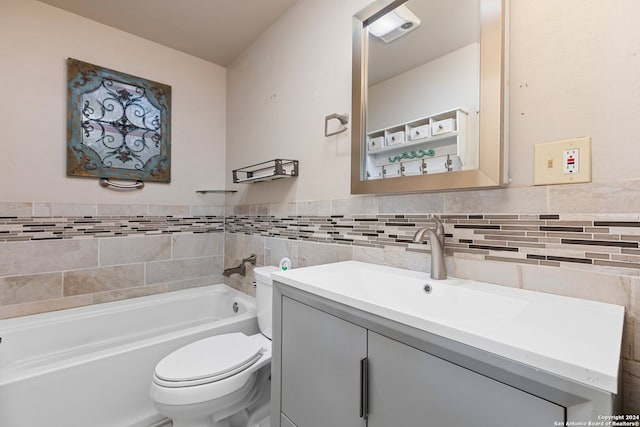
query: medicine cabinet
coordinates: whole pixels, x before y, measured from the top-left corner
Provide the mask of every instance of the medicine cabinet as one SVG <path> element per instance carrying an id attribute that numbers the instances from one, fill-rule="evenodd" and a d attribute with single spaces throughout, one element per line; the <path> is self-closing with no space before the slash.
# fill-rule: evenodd
<path id="1" fill-rule="evenodd" d="M 376 0 L 353 17 L 352 139 L 351 194 L 410 192 L 502 186 L 506 181 L 506 153 L 504 137 L 504 74 L 505 0 Z M 384 22 L 389 17 L 393 18 L 391 24 Z"/>

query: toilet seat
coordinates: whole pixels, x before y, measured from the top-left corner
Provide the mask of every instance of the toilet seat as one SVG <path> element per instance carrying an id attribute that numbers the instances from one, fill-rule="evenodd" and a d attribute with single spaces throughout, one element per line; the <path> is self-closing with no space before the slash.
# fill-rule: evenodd
<path id="1" fill-rule="evenodd" d="M 245 370 L 257 362 L 261 357 L 265 350 L 257 341 L 241 333 L 230 333 L 206 338 L 192 343 L 173 352 L 160 361 L 156 367 L 153 382 L 161 386 L 171 388 L 197 386 L 219 381 L 237 374 Z"/>

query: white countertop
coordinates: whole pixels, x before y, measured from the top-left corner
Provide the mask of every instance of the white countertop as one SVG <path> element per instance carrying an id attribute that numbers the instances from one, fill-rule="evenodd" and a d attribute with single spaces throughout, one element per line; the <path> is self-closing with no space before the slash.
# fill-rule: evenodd
<path id="1" fill-rule="evenodd" d="M 271 276 L 274 280 L 337 302 L 511 359 L 550 373 L 616 394 L 618 393 L 618 376 L 624 315 L 624 307 L 615 305 L 536 292 L 462 279 L 433 280 L 425 273 L 353 261 L 342 262 L 277 272 Z M 431 285 L 431 292 L 427 293 L 423 290 L 425 284 Z"/>

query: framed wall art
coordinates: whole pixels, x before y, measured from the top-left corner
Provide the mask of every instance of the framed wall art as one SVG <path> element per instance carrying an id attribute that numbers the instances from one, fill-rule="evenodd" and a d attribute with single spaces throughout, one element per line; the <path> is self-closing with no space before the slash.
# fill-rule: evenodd
<path id="1" fill-rule="evenodd" d="M 98 178 L 170 183 L 171 159 L 171 87 L 167 85 L 69 58 L 67 62 L 68 77 L 67 152 L 67 176 L 96 177 Z"/>

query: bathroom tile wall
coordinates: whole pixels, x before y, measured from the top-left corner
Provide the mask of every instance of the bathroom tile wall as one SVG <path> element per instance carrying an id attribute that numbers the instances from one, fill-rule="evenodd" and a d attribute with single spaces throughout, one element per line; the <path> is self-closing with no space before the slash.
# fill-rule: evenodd
<path id="1" fill-rule="evenodd" d="M 284 256 L 291 258 L 295 268 L 352 259 L 422 271 L 429 271 L 429 245 L 410 242 L 416 228 L 431 225 L 430 214 L 438 214 L 444 219 L 447 236 L 447 266 L 451 275 L 526 289 L 623 305 L 627 311 L 623 347 L 623 381 L 625 410 L 632 414 L 640 405 L 640 327 L 636 327 L 640 312 L 640 215 L 630 209 L 606 214 L 605 201 L 591 200 L 592 213 L 576 212 L 554 201 L 550 194 L 568 192 L 569 187 L 534 187 L 451 193 L 356 197 L 350 199 L 229 206 L 225 217 L 223 207 L 192 206 L 38 203 L 0 203 L 0 318 L 57 310 L 221 282 L 254 295 L 252 268 L 244 278 L 236 274 L 223 279 L 221 269 L 238 265 L 241 259 L 256 253 L 258 265 L 275 265 Z M 608 184 L 609 191 L 621 191 L 622 186 L 633 199 L 632 183 Z M 486 211 L 473 211 L 474 206 L 485 206 Z M 510 201 L 521 200 L 519 211 Z"/>
<path id="2" fill-rule="evenodd" d="M 224 237 L 224 208 L 215 206 L 86 204 L 6 202 L 0 204 L 0 319 L 158 293 L 207 284 L 221 283 Z"/>
<path id="3" fill-rule="evenodd" d="M 517 188 L 446 193 L 356 197 L 349 199 L 250 205 L 228 205 L 225 229 L 225 268 L 234 265 L 252 253 L 257 255 L 258 265 L 275 265 L 284 256 L 292 259 L 294 268 L 351 259 L 427 272 L 430 266 L 429 245 L 413 243 L 411 239 L 417 228 L 432 225 L 429 216 L 435 213 L 445 220 L 447 267 L 450 275 L 525 289 L 622 305 L 626 310 L 623 344 L 623 402 L 626 413 L 637 414 L 640 407 L 640 228 L 640 215 L 633 202 L 638 196 L 639 180 L 590 185 L 591 192 L 579 185 Z M 252 295 L 253 277 L 250 272 L 244 279 L 235 274 L 225 282 Z M 586 194 L 619 194 L 624 191 L 626 201 L 618 197 L 590 197 L 587 202 L 571 195 L 581 191 Z M 615 213 L 609 208 L 615 204 Z"/>
<path id="4" fill-rule="evenodd" d="M 447 268 L 450 275 L 524 289 L 621 305 L 625 307 L 626 312 L 622 346 L 622 363 L 621 390 L 623 413 L 637 415 L 640 407 L 640 281 L 636 270 L 627 270 L 627 274 L 594 266 L 579 268 L 564 262 L 545 264 L 529 264 L 498 257 L 492 259 L 485 254 L 478 256 L 462 252 L 452 252 L 447 258 Z M 430 260 L 428 250 L 413 251 L 401 246 L 370 247 L 334 242 L 311 241 L 292 237 L 272 237 L 267 233 L 247 234 L 248 230 L 240 231 L 225 232 L 225 267 L 236 265 L 242 257 L 255 252 L 259 261 L 264 259 L 264 265 L 276 265 L 281 258 L 286 256 L 292 259 L 295 268 L 326 263 L 353 260 L 423 271 L 428 271 Z M 225 279 L 225 283 L 255 296 L 252 284 L 254 277 L 250 268 L 245 278 L 235 275 Z"/>

